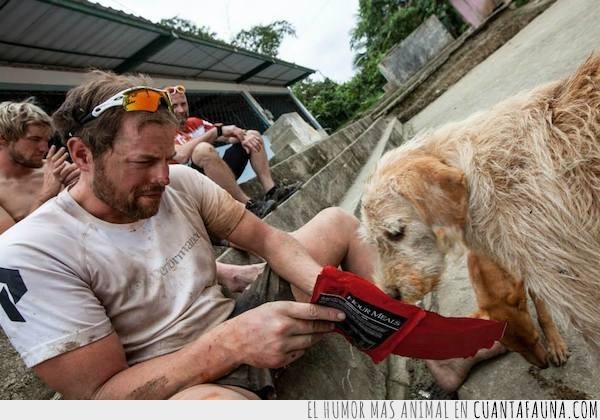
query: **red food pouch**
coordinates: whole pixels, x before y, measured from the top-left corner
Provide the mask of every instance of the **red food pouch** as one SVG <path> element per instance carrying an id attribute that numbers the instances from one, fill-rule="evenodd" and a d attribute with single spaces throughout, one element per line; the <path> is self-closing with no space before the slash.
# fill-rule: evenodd
<path id="1" fill-rule="evenodd" d="M 352 344 L 370 356 L 375 363 L 382 361 L 391 353 L 409 357 L 425 359 L 443 359 L 471 357 L 481 348 L 489 348 L 502 337 L 507 323 L 473 318 L 458 318 L 444 317 L 416 306 L 403 303 L 390 297 L 372 283 L 351 273 L 342 271 L 330 266 L 325 266 L 319 275 L 310 302 L 342 310 L 346 315 L 346 319 L 336 324 L 336 332 L 340 333 Z"/>

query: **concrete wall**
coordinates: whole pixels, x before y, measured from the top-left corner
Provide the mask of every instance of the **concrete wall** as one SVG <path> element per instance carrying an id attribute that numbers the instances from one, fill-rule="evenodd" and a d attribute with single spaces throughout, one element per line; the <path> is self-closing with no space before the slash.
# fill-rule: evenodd
<path id="1" fill-rule="evenodd" d="M 390 51 L 378 66 L 380 71 L 388 81 L 398 86 L 402 85 L 424 65 L 433 58 L 449 44 L 455 39 L 452 36 L 434 14 L 424 22 L 412 33 Z"/>
<path id="2" fill-rule="evenodd" d="M 274 124 L 265 131 L 264 135 L 269 137 L 272 151 L 276 154 L 280 152 L 284 147 L 289 146 L 295 152 L 299 152 L 317 141 L 322 139 L 324 136 L 304 121 L 298 113 L 293 112 L 281 115 Z"/>

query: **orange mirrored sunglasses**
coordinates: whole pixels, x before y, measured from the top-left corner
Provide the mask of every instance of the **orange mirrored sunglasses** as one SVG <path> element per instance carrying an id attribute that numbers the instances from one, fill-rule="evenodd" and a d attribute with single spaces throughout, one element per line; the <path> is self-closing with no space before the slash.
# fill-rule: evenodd
<path id="1" fill-rule="evenodd" d="M 141 111 L 156 112 L 162 102 L 172 113 L 172 106 L 168 93 L 163 90 L 145 86 L 137 86 L 121 91 L 102 103 L 95 107 L 92 112 L 82 119 L 79 123 L 84 124 L 99 116 L 108 109 L 113 107 L 122 106 L 125 111 Z"/>

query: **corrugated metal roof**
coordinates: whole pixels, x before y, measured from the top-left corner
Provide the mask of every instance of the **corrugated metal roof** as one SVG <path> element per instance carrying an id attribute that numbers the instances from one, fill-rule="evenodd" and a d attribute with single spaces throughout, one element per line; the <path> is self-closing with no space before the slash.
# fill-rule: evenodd
<path id="1" fill-rule="evenodd" d="M 278 86 L 287 86 L 306 77 L 315 71 L 307 68 L 221 43 L 174 33 L 168 29 L 140 17 L 131 15 L 82 0 L 0 0 L 0 63 L 10 65 L 40 66 L 73 70 L 96 68 L 111 70 L 118 72 L 142 72 L 157 76 Z"/>

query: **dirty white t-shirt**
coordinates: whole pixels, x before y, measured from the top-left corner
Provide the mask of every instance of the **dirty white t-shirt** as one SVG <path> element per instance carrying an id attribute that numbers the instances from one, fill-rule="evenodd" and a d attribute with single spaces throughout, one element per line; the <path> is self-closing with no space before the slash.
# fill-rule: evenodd
<path id="1" fill-rule="evenodd" d="M 28 367 L 68 351 L 91 343 L 116 331 L 123 345 L 129 365 L 177 350 L 204 332 L 227 319 L 235 303 L 225 297 L 215 279 L 215 260 L 208 234 L 221 238 L 227 237 L 240 221 L 245 207 L 205 176 L 182 165 L 171 165 L 171 183 L 164 191 L 158 215 L 130 224 L 111 224 L 94 217 L 75 202 L 68 191 L 64 191 L 0 236 L 0 324 Z"/>

